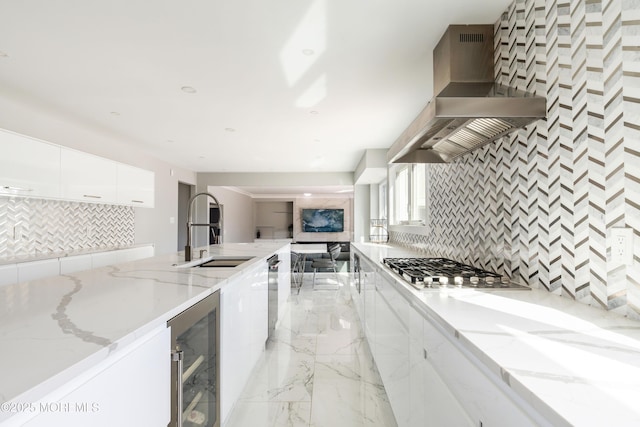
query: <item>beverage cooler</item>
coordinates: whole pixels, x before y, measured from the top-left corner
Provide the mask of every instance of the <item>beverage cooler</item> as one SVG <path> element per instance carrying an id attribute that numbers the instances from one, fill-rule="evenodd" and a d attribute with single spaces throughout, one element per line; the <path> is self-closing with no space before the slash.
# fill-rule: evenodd
<path id="1" fill-rule="evenodd" d="M 220 302 L 219 292 L 215 292 L 167 322 L 171 330 L 172 345 L 171 349 L 172 367 L 171 380 L 172 384 L 171 409 L 172 407 L 171 421 L 167 427 L 193 427 L 197 426 L 220 427 L 220 338 L 219 334 L 220 316 L 219 306 Z"/>

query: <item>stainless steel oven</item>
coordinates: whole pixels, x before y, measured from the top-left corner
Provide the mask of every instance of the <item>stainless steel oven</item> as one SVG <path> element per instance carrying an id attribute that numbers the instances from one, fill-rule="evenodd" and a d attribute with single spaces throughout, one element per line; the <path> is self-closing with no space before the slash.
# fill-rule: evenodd
<path id="1" fill-rule="evenodd" d="M 172 412 L 169 427 L 197 426 L 220 427 L 220 295 L 217 291 L 168 321 L 168 325 L 171 329 L 171 355 L 173 363 L 171 377 L 172 387 L 171 404 Z"/>

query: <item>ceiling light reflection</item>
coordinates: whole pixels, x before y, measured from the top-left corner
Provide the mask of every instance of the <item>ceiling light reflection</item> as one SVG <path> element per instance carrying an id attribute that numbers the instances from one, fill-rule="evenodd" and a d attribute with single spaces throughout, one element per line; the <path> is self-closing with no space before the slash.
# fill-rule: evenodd
<path id="1" fill-rule="evenodd" d="M 280 61 L 289 87 L 294 86 L 297 82 L 324 51 L 326 46 L 326 0 L 315 0 L 305 15 L 300 21 L 280 52 Z M 303 52 L 311 52 L 315 52 L 311 55 Z"/>
<path id="2" fill-rule="evenodd" d="M 312 83 L 309 87 L 295 102 L 296 107 L 303 108 L 308 108 L 312 107 L 316 105 L 325 98 L 327 93 L 326 80 L 326 74 L 322 74 L 314 83 Z"/>

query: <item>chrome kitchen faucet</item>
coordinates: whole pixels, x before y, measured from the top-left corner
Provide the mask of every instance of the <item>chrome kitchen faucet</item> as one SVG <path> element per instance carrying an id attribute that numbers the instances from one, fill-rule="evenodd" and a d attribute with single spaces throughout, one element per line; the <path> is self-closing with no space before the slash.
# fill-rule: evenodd
<path id="1" fill-rule="evenodd" d="M 192 250 L 191 246 L 192 238 L 192 227 L 200 226 L 209 227 L 214 235 L 214 242 L 215 240 L 215 235 L 214 228 L 218 227 L 220 231 L 219 234 L 221 237 L 222 231 L 221 221 L 214 223 L 192 223 L 192 209 L 193 203 L 196 198 L 200 196 L 207 196 L 213 199 L 215 203 L 220 210 L 220 204 L 215 196 L 210 193 L 206 192 L 202 192 L 196 194 L 192 196 L 188 203 L 187 222 L 187 242 L 185 248 L 185 261 L 192 261 Z"/>

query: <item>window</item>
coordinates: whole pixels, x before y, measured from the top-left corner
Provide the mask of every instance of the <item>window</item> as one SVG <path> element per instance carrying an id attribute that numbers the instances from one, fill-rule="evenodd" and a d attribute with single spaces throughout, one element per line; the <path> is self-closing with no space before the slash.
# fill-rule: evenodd
<path id="1" fill-rule="evenodd" d="M 384 219 L 388 219 L 387 202 L 388 188 L 387 184 L 387 180 L 384 180 L 379 186 L 379 218 Z"/>
<path id="2" fill-rule="evenodd" d="M 396 223 L 400 223 L 408 221 L 410 217 L 409 212 L 409 166 L 404 166 L 396 172 L 394 189 L 395 194 L 394 201 L 394 218 Z"/>
<path id="3" fill-rule="evenodd" d="M 407 164 L 396 167 L 393 174 L 390 175 L 394 177 L 391 199 L 393 202 L 393 224 L 400 224 L 424 225 L 427 217 L 427 204 L 426 165 L 422 164 Z"/>

